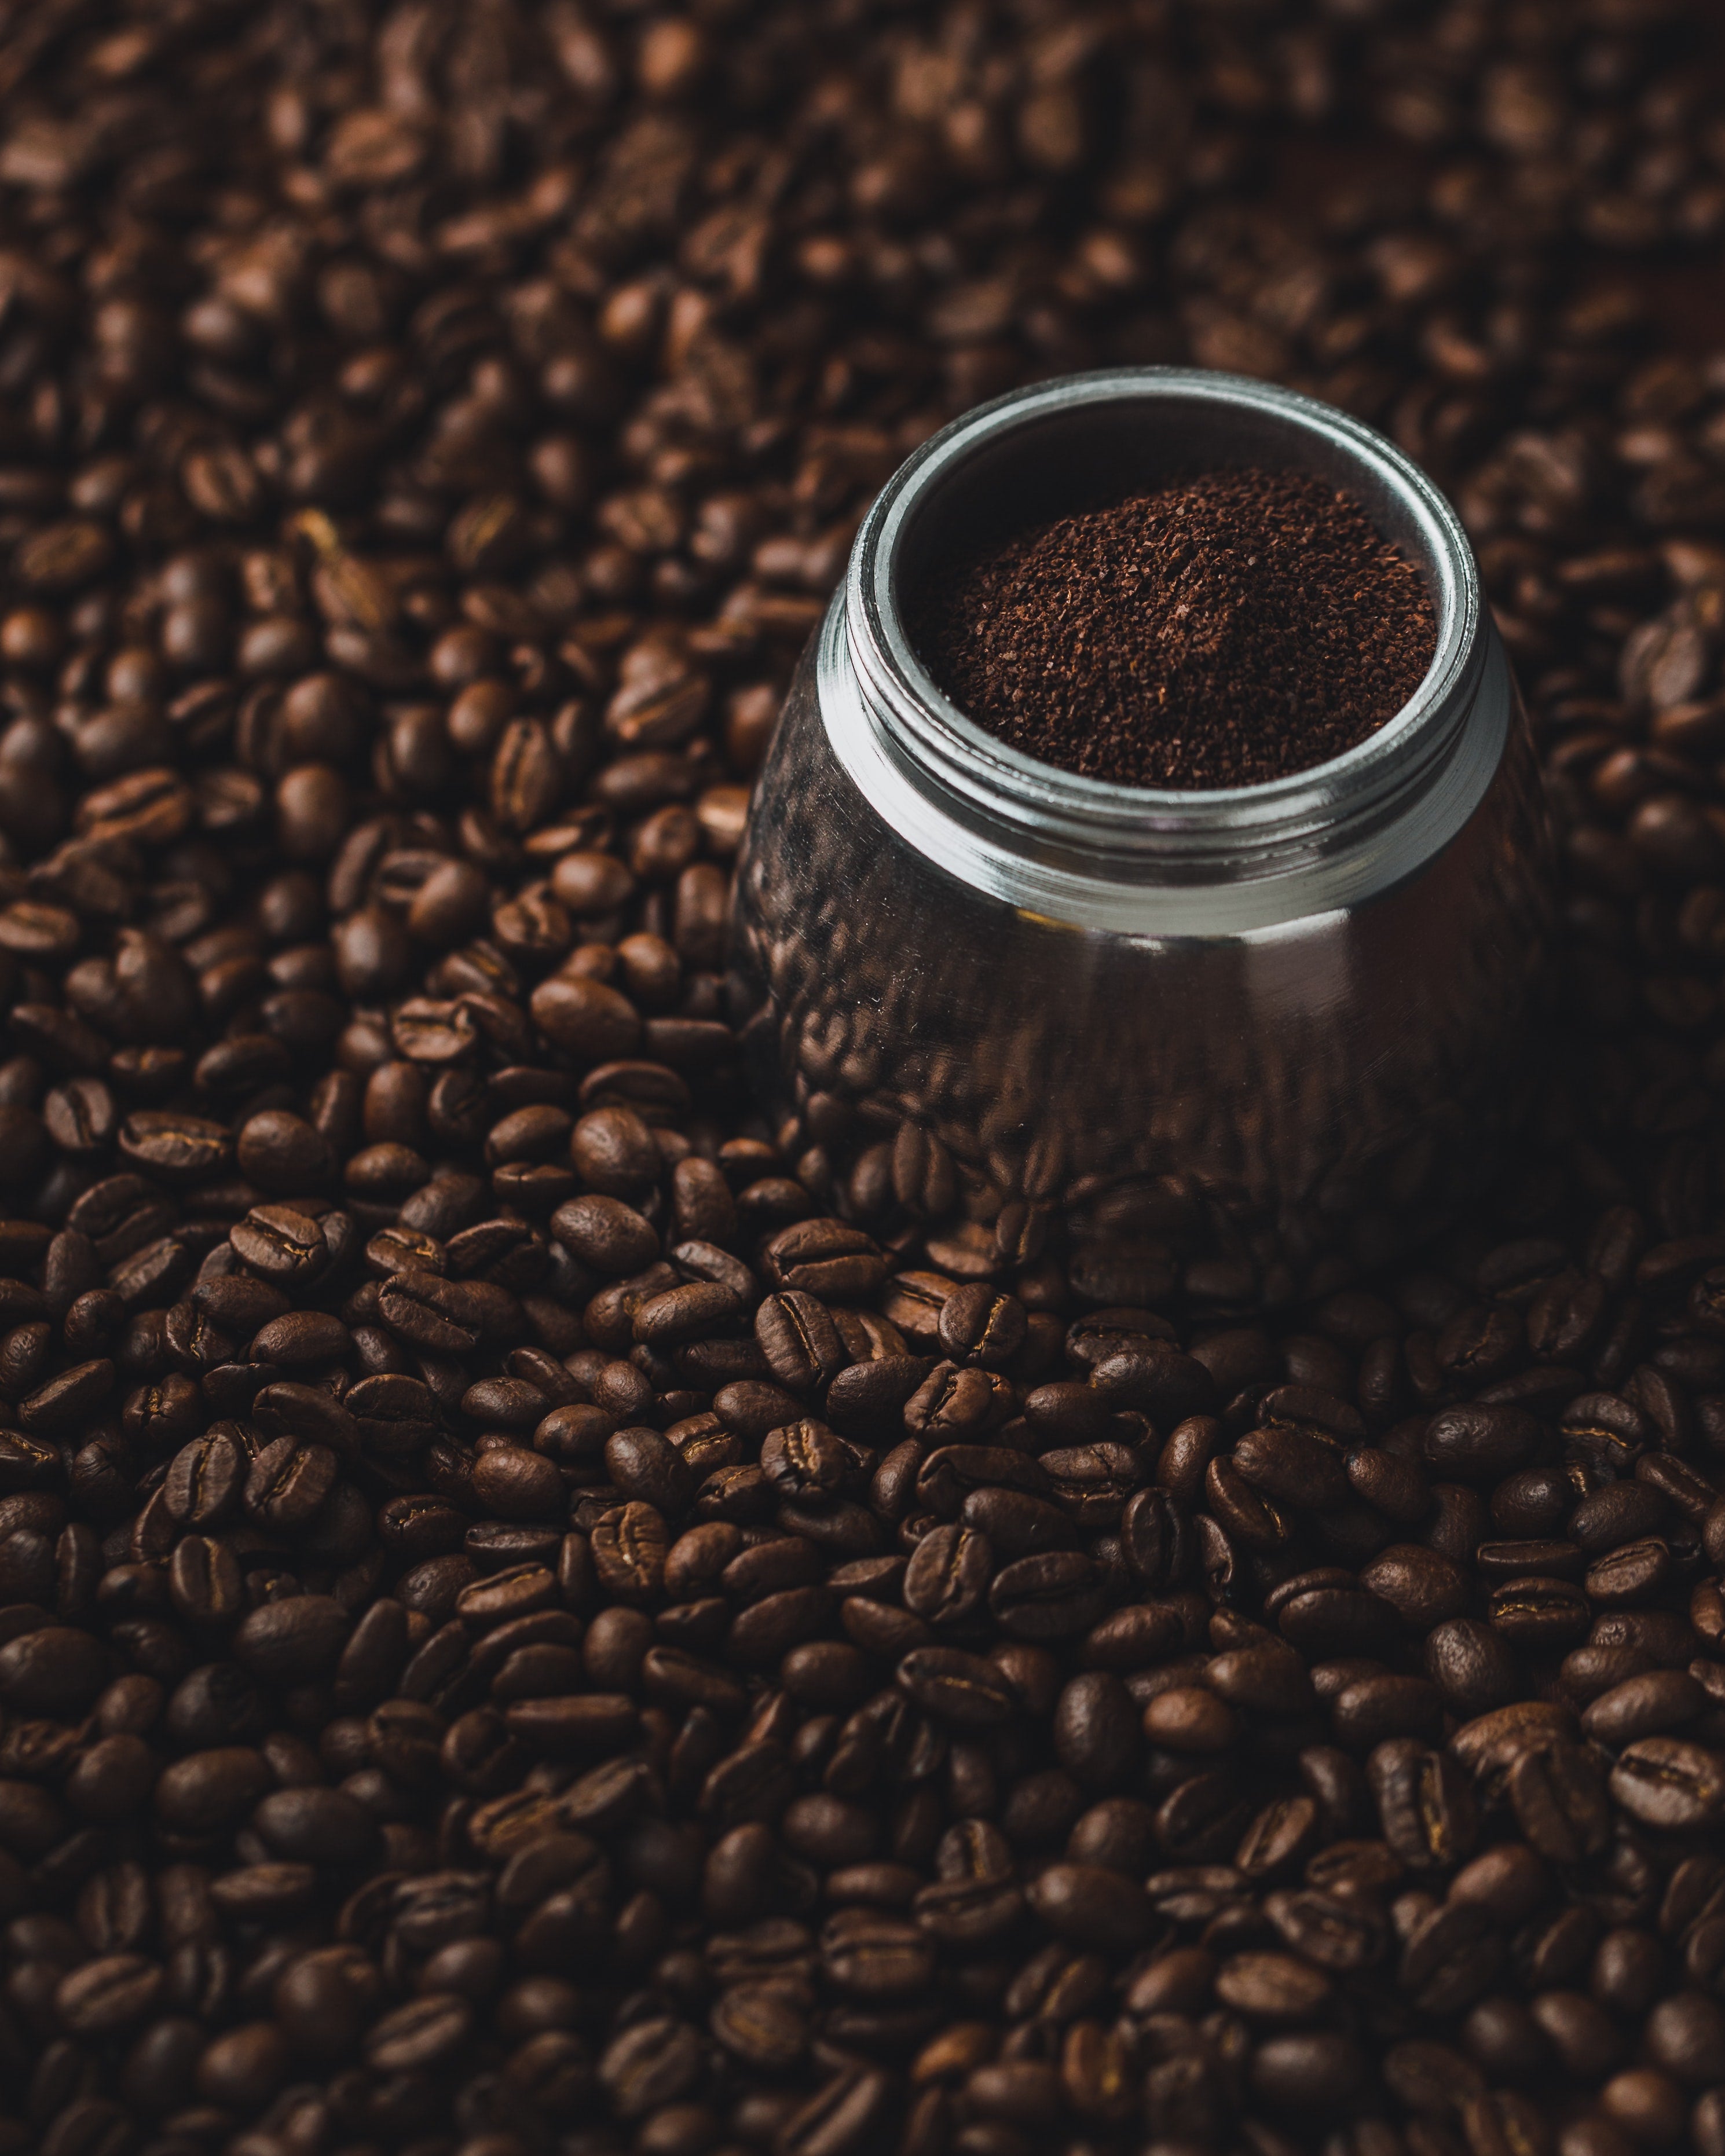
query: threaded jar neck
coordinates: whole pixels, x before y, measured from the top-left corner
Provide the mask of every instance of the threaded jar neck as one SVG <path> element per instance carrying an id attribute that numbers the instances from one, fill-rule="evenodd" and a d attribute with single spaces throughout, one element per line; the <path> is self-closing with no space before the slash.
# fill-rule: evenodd
<path id="1" fill-rule="evenodd" d="M 1501 757 L 1511 700 L 1507 673 L 1485 619 L 1473 557 L 1455 514 L 1424 473 L 1373 429 L 1314 399 L 1244 377 L 1198 370 L 1147 367 L 1077 375 L 1009 393 L 963 416 L 920 447 L 889 481 L 864 520 L 823 642 L 821 699 L 835 750 L 889 823 L 953 873 L 1035 910 L 1152 934 L 1180 932 L 1206 892 L 1211 933 L 1227 915 L 1260 927 L 1313 910 L 1291 885 L 1313 884 L 1347 904 L 1361 884 L 1411 870 L 1466 819 Z M 1367 738 L 1330 762 L 1250 788 L 1187 791 L 1123 786 L 1060 770 L 1009 747 L 968 717 L 939 690 L 910 644 L 902 603 L 922 577 L 987 536 L 1065 513 L 1082 500 L 1147 490 L 1203 470 L 1251 465 L 1310 474 L 1348 493 L 1420 572 L 1436 619 L 1435 655 L 1413 699 Z"/>

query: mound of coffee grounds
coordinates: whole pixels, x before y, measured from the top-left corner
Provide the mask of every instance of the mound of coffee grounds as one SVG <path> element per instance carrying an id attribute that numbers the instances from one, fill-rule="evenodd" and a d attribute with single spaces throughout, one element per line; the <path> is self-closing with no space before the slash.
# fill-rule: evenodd
<path id="1" fill-rule="evenodd" d="M 1210 473 L 1031 530 L 938 578 L 911 605 L 911 634 L 939 686 L 970 717 L 1019 751 L 1073 773 L 1126 784 L 1188 789 L 1258 784 L 1322 763 L 1357 744 L 1395 714 L 1415 691 L 1435 649 L 1435 615 L 1416 568 L 1380 536 L 1353 500 L 1311 475 L 1250 469 Z"/>

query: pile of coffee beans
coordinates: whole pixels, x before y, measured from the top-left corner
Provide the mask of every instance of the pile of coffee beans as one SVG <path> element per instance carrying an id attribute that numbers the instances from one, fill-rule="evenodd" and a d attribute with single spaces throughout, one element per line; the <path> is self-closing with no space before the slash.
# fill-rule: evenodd
<path id="1" fill-rule="evenodd" d="M 1702 7 L 1669 0 L 695 0 L 680 13 L 629 0 L 38 0 L 0 25 L 0 2152 L 26 2156 L 1600 2156 L 1725 2146 L 1725 361 L 1660 326 L 1725 235 L 1725 157 Z M 870 490 L 932 426 L 1013 382 L 1086 364 L 1186 357 L 1273 375 L 1386 425 L 1455 495 L 1527 690 L 1565 839 L 1567 1014 L 1516 1176 L 1412 1266 L 1317 1246 L 1297 1280 L 1265 1264 L 1260 1224 L 1180 1178 L 1008 1219 L 932 1127 L 860 1158 L 829 1102 L 763 1129 L 737 1081 L 721 986 L 728 870 L 777 698 Z"/>
<path id="2" fill-rule="evenodd" d="M 1435 616 L 1414 564 L 1385 541 L 1353 499 L 1307 474 L 1248 469 L 1210 472 L 1057 519 L 947 567 L 912 597 L 911 634 L 937 683 L 964 713 L 1024 753 L 1079 773 L 1129 785 L 1183 788 L 1250 786 L 1307 769 L 1353 748 L 1403 708 L 1416 690 L 1435 650 Z"/>

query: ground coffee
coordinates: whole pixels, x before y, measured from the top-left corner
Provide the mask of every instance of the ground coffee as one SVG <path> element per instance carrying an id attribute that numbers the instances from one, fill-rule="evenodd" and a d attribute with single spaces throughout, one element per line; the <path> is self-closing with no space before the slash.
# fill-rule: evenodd
<path id="1" fill-rule="evenodd" d="M 1358 743 L 1399 710 L 1417 687 L 1435 650 L 1435 616 L 1415 568 L 1378 534 L 1352 500 L 1308 475 L 1250 470 L 1214 472 L 1033 529 L 941 578 L 913 610 L 913 633 L 937 681 L 961 709 L 1016 749 L 1066 770 L 1117 783 L 1185 789 L 1260 783 L 1325 762 Z"/>

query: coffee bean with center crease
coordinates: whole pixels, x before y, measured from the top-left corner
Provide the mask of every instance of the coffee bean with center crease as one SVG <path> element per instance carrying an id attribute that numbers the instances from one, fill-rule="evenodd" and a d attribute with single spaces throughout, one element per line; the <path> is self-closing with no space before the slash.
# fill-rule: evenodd
<path id="1" fill-rule="evenodd" d="M 1677 1738 L 1658 1736 L 1643 1738 L 1624 1749 L 1610 1772 L 1609 1793 L 1630 1817 L 1650 1827 L 1676 1830 L 1711 1824 L 1725 1811 L 1725 1757 L 1702 1746 Z"/>
<path id="2" fill-rule="evenodd" d="M 1275 1799 L 1254 1817 L 1235 1852 L 1235 1863 L 1247 1877 L 1260 1881 L 1287 1871 L 1314 1844 L 1320 1830 L 1321 1815 L 1316 1801 L 1307 1795 Z"/>
<path id="3" fill-rule="evenodd" d="M 169 1591 L 175 1609 L 190 1624 L 207 1626 L 226 1625 L 237 1620 L 244 1610 L 244 1582 L 239 1559 L 227 1545 L 203 1535 L 185 1535 L 175 1546 L 169 1568 Z"/>
<path id="4" fill-rule="evenodd" d="M 831 1315 L 815 1297 L 791 1289 L 764 1298 L 755 1314 L 754 1332 L 777 1382 L 799 1396 L 808 1394 L 840 1373 L 849 1358 Z"/>
<path id="5" fill-rule="evenodd" d="M 145 1109 L 135 1111 L 122 1123 L 119 1141 L 121 1153 L 142 1172 L 176 1183 L 191 1183 L 212 1174 L 226 1165 L 232 1151 L 228 1131 L 209 1119 L 184 1113 Z"/>
<path id="6" fill-rule="evenodd" d="M 1574 1584 L 1547 1576 L 1527 1575 L 1508 1580 L 1491 1593 L 1488 1612 L 1489 1625 L 1514 1647 L 1548 1651 L 1575 1642 L 1588 1630 L 1589 1607 L 1585 1594 Z"/>
<path id="7" fill-rule="evenodd" d="M 163 1486 L 164 1502 L 172 1517 L 186 1529 L 202 1530 L 217 1523 L 236 1508 L 248 1476 L 247 1462 L 237 1436 L 214 1427 L 174 1455 Z"/>
<path id="8" fill-rule="evenodd" d="M 1666 1516 L 1666 1506 L 1656 1491 L 1646 1483 L 1639 1481 L 1613 1482 L 1584 1498 L 1571 1514 L 1568 1524 L 1568 1536 L 1589 1553 L 1602 1553 L 1655 1532 Z"/>
<path id="9" fill-rule="evenodd" d="M 285 1284 L 310 1279 L 322 1270 L 327 1257 L 327 1243 L 318 1221 L 290 1206 L 273 1204 L 254 1208 L 228 1231 L 235 1252 L 266 1280 Z"/>
<path id="10" fill-rule="evenodd" d="M 1413 1738 L 1394 1738 L 1378 1745 L 1368 1760 L 1368 1774 L 1387 1843 L 1402 1862 L 1415 1871 L 1445 1870 L 1471 1855 L 1477 1830 L 1477 1816 L 1472 1793 L 1461 1768 L 1447 1753 L 1425 1749 Z"/>
<path id="11" fill-rule="evenodd" d="M 937 1365 L 903 1405 L 903 1428 L 931 1446 L 980 1440 L 1003 1420 L 1011 1396 L 993 1374 L 978 1368 L 960 1368 L 949 1363 Z"/>
<path id="12" fill-rule="evenodd" d="M 824 1299 L 845 1300 L 871 1294 L 885 1279 L 886 1264 L 875 1245 L 865 1234 L 834 1219 L 802 1221 L 782 1230 L 766 1245 L 763 1255 L 769 1276 L 775 1286 L 803 1291 Z"/>
<path id="13" fill-rule="evenodd" d="M 515 1300 L 504 1291 L 480 1280 L 447 1280 L 422 1271 L 393 1274 L 378 1290 L 377 1308 L 383 1325 L 408 1348 L 434 1354 L 455 1356 L 473 1353 L 482 1339 L 508 1330 Z"/>
<path id="14" fill-rule="evenodd" d="M 1645 1416 L 1631 1403 L 1610 1392 L 1587 1393 L 1568 1403 L 1559 1420 L 1559 1429 L 1568 1458 L 1610 1477 L 1631 1474 L 1636 1460 L 1651 1442 L 1653 1432 Z"/>
<path id="15" fill-rule="evenodd" d="M 149 2015 L 162 1994 L 164 1979 L 161 1966 L 140 1955 L 115 1954 L 88 1962 L 61 1982 L 54 2003 L 63 2023 L 75 2036 L 100 2039 L 134 2025 Z"/>
<path id="16" fill-rule="evenodd" d="M 1527 1748 L 1516 1760 L 1508 1774 L 1508 1793 L 1516 1816 L 1530 1845 L 1553 1863 L 1574 1865 L 1601 1851 L 1609 1838 L 1611 1823 L 1602 1763 L 1583 1746 L 1560 1741 Z"/>
<path id="17" fill-rule="evenodd" d="M 84 1362 L 49 1380 L 19 1404 L 17 1412 L 24 1429 L 31 1434 L 56 1435 L 67 1432 L 81 1422 L 112 1391 L 115 1377 L 114 1363 L 105 1358 Z"/>
<path id="18" fill-rule="evenodd" d="M 1654 1598 L 1672 1572 L 1672 1552 L 1668 1543 L 1659 1537 L 1647 1537 L 1620 1544 L 1595 1560 L 1587 1571 L 1584 1582 L 1589 1599 L 1597 1606 L 1612 1607 L 1640 1604 Z"/>
<path id="19" fill-rule="evenodd" d="M 642 1300 L 634 1310 L 632 1322 L 635 1341 L 644 1346 L 664 1348 L 721 1330 L 742 1312 L 736 1291 L 722 1282 L 701 1281 L 687 1283 Z"/>
<path id="20" fill-rule="evenodd" d="M 1082 1553 L 1062 1551 L 1024 1557 L 1006 1564 L 996 1573 L 988 1591 L 988 1606 L 997 1625 L 1009 1638 L 1042 1641 L 1069 1639 L 1086 1630 L 1102 1612 L 1103 1589 L 1093 1562 Z"/>
<path id="21" fill-rule="evenodd" d="M 589 1538 L 593 1563 L 601 1585 L 613 1596 L 629 1601 L 646 1599 L 655 1593 L 662 1579 L 668 1543 L 663 1517 L 654 1506 L 644 1501 L 634 1501 L 607 1511 L 594 1524 Z"/>
<path id="22" fill-rule="evenodd" d="M 906 1605 L 918 1616 L 932 1624 L 954 1623 L 968 1616 L 980 1607 L 994 1572 L 993 1553 L 986 1534 L 956 1522 L 937 1526 L 918 1542 L 905 1573 L 902 1591 Z"/>
<path id="23" fill-rule="evenodd" d="M 985 1283 L 977 1282 L 957 1289 L 942 1305 L 937 1327 L 940 1345 L 956 1362 L 999 1367 L 1009 1363 L 1025 1338 L 1026 1318 L 1023 1306 L 1014 1296 L 1000 1294 Z"/>
<path id="24" fill-rule="evenodd" d="M 308 1526 L 319 1513 L 336 1485 L 339 1466 L 335 1454 L 326 1446 L 300 1444 L 290 1437 L 281 1437 L 262 1447 L 251 1463 L 243 1488 L 242 1501 L 245 1512 L 259 1524 L 287 1534 Z"/>
<path id="25" fill-rule="evenodd" d="M 768 1483 L 783 1498 L 806 1498 L 822 1505 L 832 1501 L 855 1473 L 860 1463 L 853 1448 L 819 1422 L 806 1418 L 768 1433 L 761 1445 L 760 1470 Z"/>
<path id="26" fill-rule="evenodd" d="M 1348 1501 L 1349 1486 L 1338 1455 L 1324 1443 L 1296 1429 L 1274 1426 L 1246 1433 L 1234 1447 L 1230 1458 L 1233 1467 L 1247 1482 L 1273 1499 L 1321 1511 L 1332 1510 Z"/>
<path id="27" fill-rule="evenodd" d="M 952 1648 L 930 1647 L 914 1650 L 898 1665 L 897 1681 L 911 1699 L 927 1712 L 960 1727 L 987 1727 L 1009 1721 L 1015 1712 L 1015 1696 L 1004 1675 L 991 1663 L 978 1656 Z"/>

